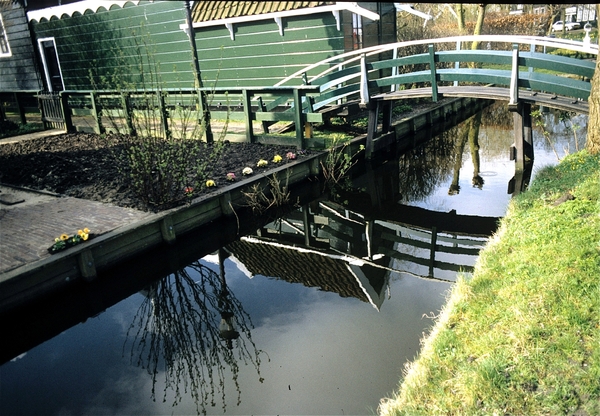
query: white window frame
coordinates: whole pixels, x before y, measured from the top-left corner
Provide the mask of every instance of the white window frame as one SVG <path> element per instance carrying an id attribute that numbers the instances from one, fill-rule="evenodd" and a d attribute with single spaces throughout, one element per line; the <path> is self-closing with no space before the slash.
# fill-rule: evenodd
<path id="1" fill-rule="evenodd" d="M 7 57 L 11 57 L 12 53 L 8 39 L 8 35 L 7 35 L 5 26 L 4 25 L 1 13 L 0 14 L 0 36 L 3 40 L 5 43 L 8 50 L 8 52 L 3 52 L 1 48 L 0 51 L 0 58 Z"/>
<path id="2" fill-rule="evenodd" d="M 363 32 L 362 17 L 360 14 L 352 13 L 352 28 L 353 50 L 363 49 L 364 45 Z"/>
<path id="3" fill-rule="evenodd" d="M 44 38 L 38 39 L 38 46 L 43 65 L 44 73 L 49 91 L 51 92 L 53 91 L 51 79 L 45 54 L 43 44 L 45 42 L 52 42 L 53 44 L 61 80 L 63 90 L 65 89 L 64 82 L 61 65 L 56 46 L 55 38 L 53 37 Z"/>

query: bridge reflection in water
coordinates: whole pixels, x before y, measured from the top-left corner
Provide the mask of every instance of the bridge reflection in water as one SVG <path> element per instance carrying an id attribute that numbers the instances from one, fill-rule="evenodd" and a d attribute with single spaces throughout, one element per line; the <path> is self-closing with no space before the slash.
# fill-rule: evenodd
<path id="1" fill-rule="evenodd" d="M 366 174 L 357 179 L 357 184 L 367 184 L 368 192 L 353 188 L 335 191 L 332 199 L 314 201 L 258 229 L 256 234 L 243 237 L 238 241 L 226 246 L 225 250 L 241 262 L 252 275 L 262 275 L 338 293 L 341 297 L 354 297 L 371 304 L 379 310 L 385 298 L 390 276 L 396 273 L 407 273 L 420 278 L 454 282 L 457 272 L 471 272 L 479 251 L 497 227 L 498 218 L 458 215 L 454 212 L 443 213 L 399 203 L 403 196 L 400 192 L 398 163 L 376 169 L 368 169 Z M 395 182 L 395 186 L 381 186 Z"/>

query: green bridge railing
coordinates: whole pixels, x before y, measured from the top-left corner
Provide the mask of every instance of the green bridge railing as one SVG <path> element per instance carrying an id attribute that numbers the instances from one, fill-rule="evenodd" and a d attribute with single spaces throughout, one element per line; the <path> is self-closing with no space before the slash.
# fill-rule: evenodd
<path id="1" fill-rule="evenodd" d="M 332 57 L 304 68 L 279 82 L 278 86 L 300 83 L 319 86 L 320 94 L 315 98 L 314 109 L 318 109 L 332 103 L 353 100 L 366 104 L 372 96 L 386 91 L 393 91 L 417 84 L 431 86 L 433 101 L 438 99 L 437 87 L 441 85 L 456 85 L 462 83 L 505 86 L 510 89 L 511 105 L 517 102 L 520 88 L 541 91 L 582 100 L 587 100 L 595 67 L 595 57 L 598 53 L 598 45 L 561 39 L 529 36 L 505 36 L 485 35 L 453 37 L 403 42 L 367 48 Z M 560 56 L 547 52 L 557 49 L 563 49 L 594 58 L 589 60 Z M 474 41 L 480 42 L 487 48 L 482 50 L 461 50 L 461 45 Z M 418 45 L 427 47 L 427 52 L 418 54 L 402 53 Z M 456 50 L 435 50 L 449 47 Z"/>

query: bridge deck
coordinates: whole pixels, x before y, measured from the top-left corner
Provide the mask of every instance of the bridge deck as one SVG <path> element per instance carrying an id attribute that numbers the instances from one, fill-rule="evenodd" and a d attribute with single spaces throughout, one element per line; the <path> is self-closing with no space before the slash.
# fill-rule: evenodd
<path id="1" fill-rule="evenodd" d="M 571 98 L 559 96 L 552 94 L 523 90 L 519 90 L 519 100 L 530 103 L 536 104 L 567 111 L 589 114 L 589 106 L 587 101 L 582 101 Z M 449 97 L 469 97 L 485 99 L 509 101 L 510 88 L 483 86 L 438 86 L 438 95 Z M 383 101 L 413 98 L 432 97 L 432 87 L 426 87 L 413 89 L 397 91 L 373 96 L 371 100 L 383 100 Z"/>

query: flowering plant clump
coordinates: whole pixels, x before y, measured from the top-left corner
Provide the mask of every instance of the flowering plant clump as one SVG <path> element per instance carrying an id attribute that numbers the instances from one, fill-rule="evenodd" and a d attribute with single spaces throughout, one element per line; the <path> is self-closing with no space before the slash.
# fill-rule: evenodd
<path id="1" fill-rule="evenodd" d="M 184 194 L 188 197 L 192 197 L 194 189 L 193 187 L 189 186 L 188 186 L 184 188 Z"/>
<path id="2" fill-rule="evenodd" d="M 296 154 L 292 152 L 288 152 L 286 155 L 286 158 L 289 160 L 295 160 L 296 158 Z"/>
<path id="3" fill-rule="evenodd" d="M 254 172 L 253 171 L 250 167 L 245 167 L 242 171 L 242 174 L 245 176 L 250 175 Z"/>
<path id="4" fill-rule="evenodd" d="M 263 167 L 267 166 L 268 162 L 266 160 L 262 159 L 260 159 L 257 163 L 257 167 Z"/>
<path id="5" fill-rule="evenodd" d="M 280 163 L 282 161 L 282 157 L 278 154 L 276 154 L 273 159 L 273 162 L 276 163 Z"/>
<path id="6" fill-rule="evenodd" d="M 206 181 L 206 187 L 215 187 L 216 185 L 215 181 L 211 179 L 210 179 Z"/>
<path id="7" fill-rule="evenodd" d="M 54 243 L 48 250 L 51 254 L 53 254 L 88 240 L 91 237 L 89 228 L 85 228 L 82 230 L 78 230 L 76 235 L 70 236 L 66 234 L 61 234 L 60 237 L 55 238 Z"/>
<path id="8" fill-rule="evenodd" d="M 232 182 L 236 180 L 236 177 L 234 173 L 232 172 L 228 173 L 227 172 L 226 179 L 227 181 L 231 181 Z"/>

